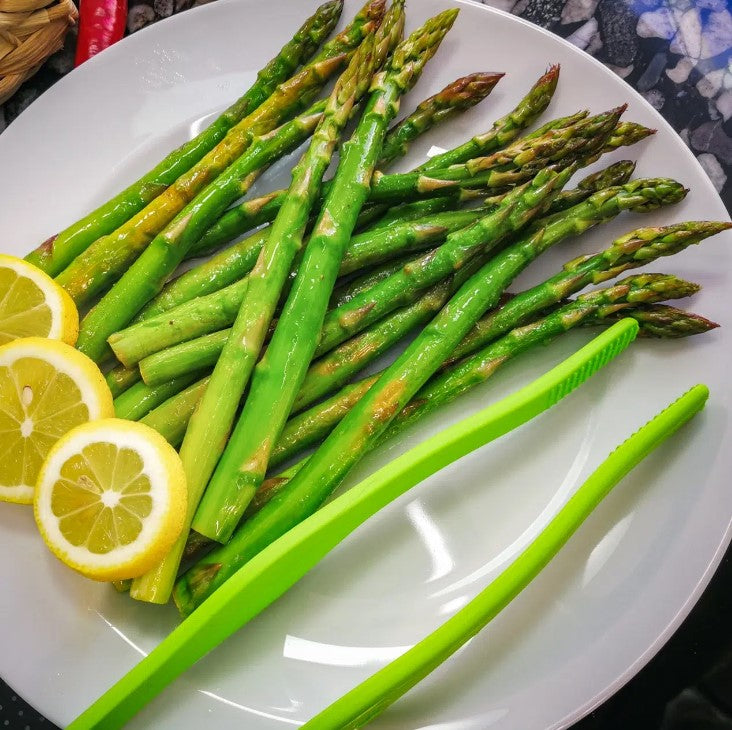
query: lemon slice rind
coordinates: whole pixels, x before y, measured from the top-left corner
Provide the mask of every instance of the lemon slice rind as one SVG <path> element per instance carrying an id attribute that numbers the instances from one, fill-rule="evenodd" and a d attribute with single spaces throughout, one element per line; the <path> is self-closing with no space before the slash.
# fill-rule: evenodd
<path id="1" fill-rule="evenodd" d="M 30 337 L 14 340 L 0 346 L 0 367 L 9 367 L 19 360 L 26 358 L 42 360 L 59 372 L 69 376 L 80 390 L 83 401 L 87 408 L 90 420 L 111 417 L 114 413 L 112 396 L 102 374 L 92 361 L 76 349 L 62 342 L 39 337 Z M 35 484 L 6 485 L 0 482 L 0 500 L 24 504 L 32 504 Z"/>
<path id="2" fill-rule="evenodd" d="M 67 565 L 90 578 L 102 581 L 122 580 L 139 576 L 153 568 L 163 559 L 183 528 L 186 506 L 185 474 L 176 451 L 156 432 L 142 424 L 112 418 L 83 424 L 71 430 L 52 447 L 40 472 L 34 499 L 34 512 L 39 529 L 45 541 L 54 554 Z M 142 530 L 131 544 L 116 547 L 104 554 L 93 553 L 85 547 L 70 543 L 59 527 L 59 519 L 53 514 L 52 505 L 53 487 L 61 478 L 62 466 L 90 444 L 110 443 L 119 449 L 130 449 L 140 456 L 143 464 L 142 474 L 149 479 L 153 508 L 144 519 Z"/>
<path id="3" fill-rule="evenodd" d="M 38 332 L 34 334 L 74 345 L 78 337 L 79 325 L 79 318 L 78 311 L 69 294 L 49 276 L 44 272 L 26 261 L 6 254 L 0 254 L 0 268 L 9 268 L 19 276 L 29 279 L 44 295 L 44 303 L 51 310 L 51 325 L 48 332 Z M 3 323 L 0 322 L 0 331 Z"/>

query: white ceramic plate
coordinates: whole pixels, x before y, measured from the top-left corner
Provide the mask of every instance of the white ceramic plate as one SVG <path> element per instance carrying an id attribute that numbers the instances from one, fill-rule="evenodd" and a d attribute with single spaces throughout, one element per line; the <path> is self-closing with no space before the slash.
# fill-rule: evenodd
<path id="1" fill-rule="evenodd" d="M 477 638 L 373 724 L 377 728 L 528 729 L 563 727 L 582 716 L 630 678 L 662 645 L 699 597 L 729 540 L 732 509 L 730 434 L 730 329 L 724 328 L 689 342 L 640 342 L 560 405 L 527 426 L 431 478 L 360 529 L 280 601 L 179 680 L 139 716 L 133 727 L 271 730 L 299 724 L 428 633 L 471 598 L 510 561 L 611 448 L 690 385 L 705 381 L 713 392 L 707 410 L 621 484 L 539 579 Z M 20 255 L 130 182 L 240 93 L 316 1 L 221 0 L 147 29 L 90 61 L 49 90 L 0 136 L 0 250 Z M 407 163 L 421 161 L 431 145 L 450 146 L 485 128 L 517 101 L 551 61 L 563 64 L 559 90 L 547 114 L 555 116 L 587 107 L 597 111 L 628 101 L 627 117 L 660 129 L 656 137 L 621 155 L 639 158 L 638 175 L 672 175 L 692 191 L 677 207 L 643 216 L 631 215 L 559 247 L 529 269 L 515 287 L 539 281 L 570 257 L 604 247 L 613 237 L 639 226 L 697 218 L 727 219 L 727 213 L 698 164 L 668 125 L 621 80 L 574 47 L 514 17 L 478 5 L 452 0 L 412 0 L 408 14 L 409 30 L 451 3 L 462 7 L 456 26 L 402 108 L 406 110 L 459 75 L 483 69 L 509 72 L 488 101 L 416 144 Z M 28 508 L 5 504 L 0 509 L 0 674 L 24 697 L 56 723 L 64 725 L 157 644 L 177 621 L 173 609 L 138 604 L 67 570 L 42 546 Z M 514 363 L 490 382 L 360 465 L 351 483 L 397 453 L 540 374 L 591 336 L 581 331 Z M 704 284 L 692 308 L 726 324 L 732 298 L 730 236 L 718 236 L 697 248 L 652 266 Z M 284 164 L 261 184 L 273 186 L 286 181 Z M 344 19 L 356 11 L 357 1 L 347 0 Z"/>

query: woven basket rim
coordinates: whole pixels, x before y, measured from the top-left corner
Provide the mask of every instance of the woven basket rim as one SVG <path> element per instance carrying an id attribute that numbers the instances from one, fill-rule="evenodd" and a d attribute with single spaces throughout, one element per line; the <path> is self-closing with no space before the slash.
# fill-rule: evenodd
<path id="1" fill-rule="evenodd" d="M 4 103 L 18 88 L 21 84 L 37 72 L 45 60 L 62 47 L 68 29 L 75 24 L 78 17 L 78 11 L 72 0 L 0 0 L 0 104 Z"/>

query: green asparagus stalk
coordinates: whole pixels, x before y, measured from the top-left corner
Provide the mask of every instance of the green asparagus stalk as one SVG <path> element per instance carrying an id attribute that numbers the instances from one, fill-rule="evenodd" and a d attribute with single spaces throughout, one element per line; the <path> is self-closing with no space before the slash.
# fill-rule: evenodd
<path id="1" fill-rule="evenodd" d="M 286 82 L 279 84 L 264 103 L 230 129 L 224 138 L 194 165 L 133 217 L 112 233 L 97 240 L 56 278 L 78 304 L 88 303 L 95 295 L 100 293 L 120 275 L 150 242 L 198 193 L 244 153 L 256 136 L 266 134 L 283 122 L 308 107 L 326 81 L 344 65 L 350 54 L 379 21 L 385 0 L 373 0 L 354 23 L 326 45 L 320 59 L 313 61 Z"/>
<path id="2" fill-rule="evenodd" d="M 609 152 L 620 147 L 633 145 L 651 136 L 656 134 L 656 130 L 634 122 L 623 121 L 618 124 L 606 144 L 604 152 Z"/>
<path id="3" fill-rule="evenodd" d="M 97 362 L 107 352 L 106 341 L 109 336 L 126 325 L 149 300 L 162 289 L 165 282 L 179 264 L 192 243 L 198 239 L 211 220 L 216 218 L 234 198 L 248 189 L 258 174 L 276 159 L 295 148 L 314 131 L 322 115 L 322 104 L 318 103 L 309 114 L 302 115 L 269 134 L 256 139 L 243 155 L 193 198 L 153 240 L 113 287 L 81 321 L 77 348 Z"/>
<path id="4" fill-rule="evenodd" d="M 155 408 L 162 404 L 185 388 L 200 379 L 200 372 L 193 371 L 161 385 L 151 387 L 142 382 L 136 384 L 114 399 L 113 403 L 116 417 L 131 420 L 139 420 Z"/>
<path id="5" fill-rule="evenodd" d="M 637 306 L 613 312 L 607 313 L 602 317 L 598 315 L 591 316 L 585 319 L 582 324 L 586 326 L 598 326 L 615 321 L 623 317 L 630 317 L 636 320 L 639 325 L 638 336 L 646 338 L 670 339 L 686 337 L 705 333 L 719 327 L 720 325 L 700 315 L 684 311 L 674 307 L 662 304 L 642 304 Z"/>
<path id="6" fill-rule="evenodd" d="M 433 243 L 440 243 L 449 232 L 472 223 L 478 215 L 472 211 L 460 210 L 425 217 L 413 222 L 407 222 L 376 232 L 366 232 L 353 236 L 346 249 L 339 273 L 343 275 L 367 266 L 380 263 L 404 252 L 421 250 Z M 188 271 L 165 287 L 159 296 L 151 302 L 155 306 L 146 308 L 138 319 L 143 321 L 165 312 L 175 313 L 171 310 L 178 305 L 220 290 L 239 280 L 251 270 L 271 231 L 267 228 L 217 254 L 208 261 Z"/>
<path id="7" fill-rule="evenodd" d="M 337 393 L 313 407 L 293 416 L 287 422 L 280 435 L 272 452 L 269 467 L 275 468 L 307 448 L 321 442 L 360 401 L 372 386 L 379 380 L 380 372 L 345 386 Z"/>
<path id="8" fill-rule="evenodd" d="M 569 262 L 559 273 L 542 283 L 511 298 L 498 309 L 490 312 L 476 322 L 471 330 L 440 366 L 444 370 L 461 358 L 467 357 L 512 329 L 536 318 L 539 313 L 555 306 L 568 296 L 591 284 L 603 282 L 635 267 L 643 266 L 660 257 L 673 255 L 707 238 L 731 227 L 729 222 L 692 221 L 659 228 L 641 228 L 619 238 L 602 252 Z M 326 401 L 290 419 L 281 433 L 272 455 L 271 465 L 275 466 L 321 440 L 355 406 L 354 393 L 359 397 L 379 378 L 379 373 L 344 389 Z M 674 326 L 682 333 L 694 334 L 710 328 L 707 320 L 691 314 L 688 319 L 672 311 L 670 324 L 665 330 L 660 315 L 656 320 L 649 314 L 649 336 L 655 321 L 658 325 L 659 336 L 669 336 Z M 627 311 L 627 317 L 645 311 L 636 307 Z M 644 326 L 643 317 L 640 313 L 638 319 L 642 331 Z M 612 315 L 607 311 L 603 313 L 604 319 L 611 319 Z M 668 201 L 674 200 L 670 194 Z M 588 324 L 595 322 L 590 318 Z"/>
<path id="9" fill-rule="evenodd" d="M 437 94 L 422 102 L 412 114 L 390 130 L 385 137 L 382 155 L 376 167 L 382 167 L 407 152 L 409 142 L 438 124 L 452 118 L 455 114 L 476 104 L 491 92 L 502 74 L 474 74 L 455 81 Z M 273 220 L 286 197 L 287 190 L 280 190 L 260 198 L 245 202 L 227 211 L 204 235 L 195 247 L 200 254 L 212 251 L 264 222 Z"/>
<path id="10" fill-rule="evenodd" d="M 219 290 L 238 281 L 253 269 L 261 251 L 269 236 L 271 228 L 267 226 L 195 267 L 190 269 L 167 284 L 160 293 L 149 302 L 134 319 L 133 323 L 147 320 L 190 300 Z"/>
<path id="11" fill-rule="evenodd" d="M 448 274 L 448 267 L 458 268 L 472 255 L 481 251 L 481 244 L 488 239 L 483 237 L 478 222 L 471 228 L 452 234 L 434 254 L 429 253 L 350 301 L 326 315 L 315 355 L 321 355 L 399 306 L 403 306 L 418 297 L 421 290 Z M 620 186 L 615 186 L 595 193 L 584 202 L 560 214 L 550 216 L 546 225 L 543 220 L 537 221 L 527 239 L 540 234 L 551 246 L 569 236 L 578 234 L 593 226 L 611 219 L 624 210 L 646 210 L 680 200 L 685 194 L 684 188 L 674 181 L 666 179 L 643 179 Z M 494 225 L 493 220 L 501 215 L 525 189 L 518 188 L 504 198 L 498 210 L 484 219 L 486 225 Z M 500 235 L 504 236 L 516 228 L 509 217 L 508 226 Z M 528 195 L 534 197 L 533 186 L 528 188 Z"/>
<path id="12" fill-rule="evenodd" d="M 293 170 L 288 196 L 273 224 L 271 232 L 248 279 L 245 295 L 233 326 L 205 390 L 191 418 L 180 450 L 188 491 L 188 504 L 184 532 L 161 562 L 149 572 L 133 581 L 131 596 L 139 600 L 164 603 L 169 600 L 184 548 L 188 529 L 199 500 L 224 449 L 238 406 L 258 357 L 294 258 L 301 247 L 308 219 L 339 137 L 355 105 L 367 90 L 372 76 L 401 37 L 404 21 L 403 0 L 394 0 L 376 36 L 367 37 L 353 56 L 349 65 L 336 84 L 308 149 Z"/>
<path id="13" fill-rule="evenodd" d="M 610 247 L 599 253 L 581 257 L 567 263 L 561 271 L 541 284 L 518 295 L 499 310 L 481 319 L 447 360 L 448 364 L 473 352 L 521 323 L 522 319 L 556 303 L 587 286 L 608 280 L 631 268 L 644 264 L 659 257 L 672 255 L 724 230 L 728 229 L 732 224 L 724 222 L 691 221 L 664 227 L 640 228 L 615 240 Z M 683 197 L 682 193 L 667 181 L 657 190 L 661 196 L 649 201 L 651 209 L 656 208 L 662 196 L 673 202 Z M 644 195 L 647 191 L 637 186 L 632 194 Z M 639 181 L 629 183 L 626 187 L 633 188 Z M 638 209 L 643 209 L 646 203 L 641 203 Z"/>
<path id="14" fill-rule="evenodd" d="M 330 0 L 319 7 L 272 60 L 260 70 L 252 87 L 203 131 L 194 138 L 172 152 L 152 170 L 109 201 L 58 234 L 49 238 L 25 258 L 52 276 L 56 276 L 99 237 L 111 233 L 161 193 L 181 175 L 187 171 L 223 139 L 229 129 L 253 112 L 272 94 L 277 85 L 285 81 L 301 63 L 308 59 L 336 25 L 342 10 L 342 0 Z"/>
<path id="15" fill-rule="evenodd" d="M 420 168 L 425 171 L 442 169 L 455 164 L 463 163 L 473 158 L 490 154 L 512 142 L 520 133 L 534 122 L 549 105 L 557 86 L 560 69 L 559 65 L 553 65 L 537 81 L 527 94 L 509 114 L 496 121 L 488 132 L 474 137 L 467 142 L 449 151 L 433 157 Z"/>
<path id="16" fill-rule="evenodd" d="M 624 110 L 623 106 L 578 122 L 566 128 L 552 129 L 539 137 L 519 140 L 505 148 L 488 156 L 471 159 L 467 162 L 432 171 L 428 174 L 421 172 L 383 175 L 377 171 L 372 180 L 370 201 L 406 200 L 412 197 L 440 196 L 460 187 L 490 189 L 510 187 L 532 177 L 537 168 L 553 165 L 558 169 L 584 155 L 602 149 Z"/>
<path id="17" fill-rule="evenodd" d="M 122 362 L 129 366 L 164 348 L 220 329 L 232 323 L 248 289 L 248 279 L 241 279 L 234 283 L 184 303 L 129 327 L 110 337 L 110 342 L 115 353 Z M 482 215 L 481 208 L 441 214 L 385 230 L 354 236 L 349 243 L 339 269 L 341 275 L 393 258 L 403 253 L 419 251 L 444 240 L 448 233 L 467 226 Z M 180 297 L 186 296 L 190 288 L 199 291 L 228 278 L 231 270 L 237 267 L 237 254 L 224 252 L 202 266 L 183 282 L 178 290 Z"/>
<path id="18" fill-rule="evenodd" d="M 584 201 L 594 193 L 611 187 L 625 184 L 629 181 L 635 169 L 635 162 L 628 160 L 621 160 L 583 178 L 575 188 L 560 193 L 555 199 L 547 212 L 549 215 L 562 212 Z"/>
<path id="19" fill-rule="evenodd" d="M 452 118 L 459 113 L 474 106 L 490 94 L 498 82 L 506 74 L 500 73 L 475 73 L 456 80 L 434 95 L 420 103 L 414 112 L 390 130 L 384 142 L 379 167 L 384 167 L 394 160 L 407 155 L 410 143 L 437 124 Z"/>
<path id="20" fill-rule="evenodd" d="M 152 428 L 162 435 L 176 450 L 182 443 L 189 420 L 208 383 L 209 378 L 205 377 L 189 386 L 153 409 L 139 421 Z"/>
<path id="21" fill-rule="evenodd" d="M 308 218 L 339 136 L 360 96 L 367 90 L 372 76 L 401 37 L 403 24 L 403 3 L 397 0 L 392 5 L 379 31 L 380 37 L 371 36 L 364 41 L 334 88 L 309 148 L 293 171 L 289 193 L 248 281 L 247 291 L 232 329 L 187 429 L 180 451 L 188 488 L 187 529 L 199 500 L 223 450 L 241 398 L 257 359 L 293 260 L 301 245 Z M 185 544 L 185 533 L 156 568 L 133 581 L 131 595 L 138 600 L 168 602 Z"/>
<path id="22" fill-rule="evenodd" d="M 205 371 L 211 371 L 215 366 L 220 358 L 225 345 L 231 334 L 231 328 L 207 334 L 197 338 L 162 350 L 151 355 L 140 361 L 138 366 L 141 378 L 147 385 L 154 386 L 162 384 L 196 370 Z"/>
<path id="23" fill-rule="evenodd" d="M 128 368 L 121 365 L 117 365 L 108 371 L 105 376 L 106 382 L 111 392 L 113 398 L 116 398 L 136 383 L 140 382 L 141 376 L 138 367 Z"/>
<path id="24" fill-rule="evenodd" d="M 464 203 L 483 198 L 482 194 L 472 190 L 458 190 L 457 193 L 439 197 L 406 202 L 391 206 L 387 204 L 378 204 L 368 205 L 362 209 L 358 230 L 360 232 L 381 230 L 413 220 L 417 220 L 428 215 L 457 209 Z"/>
<path id="25" fill-rule="evenodd" d="M 504 363 L 533 346 L 547 342 L 577 325 L 603 305 L 615 305 L 630 296 L 647 301 L 662 296 L 686 295 L 693 287 L 674 277 L 665 277 L 665 286 L 654 280 L 653 292 L 644 291 L 650 277 L 645 275 L 642 282 L 631 278 L 605 290 L 585 295 L 538 321 L 513 331 L 488 347 L 420 388 L 414 384 L 420 368 L 399 366 L 409 360 L 411 347 L 386 373 L 402 373 L 397 379 L 384 376 L 368 391 L 321 446 L 271 498 L 262 508 L 239 527 L 228 544 L 216 547 L 183 575 L 175 586 L 174 599 L 181 613 L 187 615 L 267 544 L 316 510 L 331 491 L 333 482 L 340 481 L 357 458 L 377 444 L 399 432 L 416 420 L 487 379 Z M 326 454 L 336 441 L 349 448 L 328 458 L 329 471 L 321 474 Z M 429 336 L 436 337 L 442 314 L 430 326 Z M 457 318 L 451 311 L 449 325 L 453 333 Z M 370 404 L 368 420 L 363 420 L 364 404 Z"/>
<path id="26" fill-rule="evenodd" d="M 229 211 L 200 239 L 204 253 L 213 250 L 262 223 L 273 219 L 285 198 L 286 191 L 277 191 L 261 198 L 245 202 Z M 621 146 L 629 146 L 656 132 L 641 125 L 631 122 L 624 122 L 619 124 L 601 152 L 596 152 L 582 163 L 588 165 L 599 157 L 601 153 L 609 152 Z M 459 203 L 461 199 L 470 197 L 470 190 L 458 190 L 454 191 L 454 198 L 443 193 L 440 198 L 429 203 L 427 199 L 420 205 L 430 205 L 427 209 L 420 210 L 418 217 L 427 213 L 450 208 Z M 570 116 L 553 120 L 523 139 L 532 140 L 552 130 L 565 129 L 583 120 L 588 112 L 580 112 Z M 384 203 L 371 205 L 363 210 L 361 217 L 366 222 L 374 221 L 384 215 L 388 209 Z M 388 225 L 396 219 L 404 219 L 403 210 L 398 210 L 378 221 L 380 226 Z M 416 170 L 423 170 L 425 166 L 420 166 Z M 492 149 L 499 149 L 501 144 L 496 143 L 497 147 Z"/>
<path id="27" fill-rule="evenodd" d="M 284 200 L 286 191 L 277 190 L 256 198 L 248 199 L 228 209 L 226 213 L 196 242 L 187 255 L 186 259 L 202 257 L 211 254 L 241 235 L 264 224 L 271 223 L 276 217 Z M 229 221 L 228 225 L 220 223 L 223 221 Z"/>
<path id="28" fill-rule="evenodd" d="M 203 332 L 210 332 L 231 322 L 233 307 L 228 295 L 240 296 L 247 284 L 243 282 L 218 293 L 173 310 L 143 325 L 138 325 L 120 334 L 114 344 L 116 354 L 124 363 L 133 364 L 139 356 L 145 382 L 157 383 L 188 372 L 184 368 L 200 369 L 214 363 L 223 340 L 223 334 L 202 337 L 198 342 L 191 336 Z M 374 285 L 354 296 L 341 297 L 339 306 L 326 314 L 316 352 L 321 355 L 399 307 L 408 305 L 421 295 L 425 287 L 437 282 L 468 257 L 483 249 L 481 227 L 451 233 L 438 256 L 433 252 L 407 264 L 383 279 L 379 275 Z M 543 218 L 534 225 L 546 229 L 545 235 L 556 242 L 603 222 L 628 209 L 641 210 L 674 201 L 685 194 L 681 185 L 665 179 L 645 179 L 627 184 L 605 189 L 559 215 Z M 485 218 L 483 225 L 489 227 L 508 214 L 506 210 L 522 192 L 518 189 L 501 198 L 495 211 Z M 151 350 L 178 342 L 188 337 L 186 344 L 146 355 Z M 587 179 L 588 188 L 607 177 Z M 504 234 L 509 231 L 513 217 L 504 221 Z M 220 301 L 221 306 L 213 307 L 211 303 Z M 625 174 L 629 166 L 621 165 Z"/>
<path id="29" fill-rule="evenodd" d="M 578 184 L 577 188 L 560 193 L 552 203 L 547 213 L 552 213 L 564 210 L 580 202 L 597 190 L 627 182 L 634 170 L 635 163 L 628 161 L 620 161 L 599 172 L 589 175 Z M 449 195 L 406 203 L 391 207 L 384 215 L 368 227 L 368 231 L 374 231 L 393 226 L 397 222 L 420 217 L 428 212 L 436 212 L 449 209 L 468 201 L 476 195 L 482 197 L 481 192 L 468 189 L 461 189 Z M 506 193 L 502 193 L 485 199 L 485 207 L 496 207 Z M 375 205 L 371 209 L 377 209 L 380 207 Z"/>
<path id="30" fill-rule="evenodd" d="M 132 368 L 123 371 L 136 374 L 136 379 L 131 384 L 142 378 L 148 385 L 158 385 L 196 370 L 204 370 L 212 368 L 216 365 L 227 339 L 230 335 L 232 329 L 224 329 L 200 336 L 165 348 L 143 358 Z M 390 262 L 385 266 L 344 285 L 340 291 L 334 290 L 334 295 L 337 299 L 349 300 L 361 290 L 386 277 L 406 264 L 408 259 L 400 259 L 396 263 Z"/>
<path id="31" fill-rule="evenodd" d="M 265 227 L 227 248 L 203 263 L 191 269 L 167 284 L 160 293 L 144 307 L 132 322 L 136 323 L 152 317 L 199 296 L 214 292 L 240 279 L 252 269 L 261 250 L 269 235 L 271 227 Z M 453 206 L 453 201 L 449 199 L 446 206 L 440 199 L 429 199 L 423 202 L 423 207 L 417 215 L 406 215 L 396 224 L 401 225 L 409 221 L 425 218 L 433 213 L 442 212 Z"/>
<path id="32" fill-rule="evenodd" d="M 451 296 L 480 266 L 481 260 L 477 257 L 440 282 L 426 290 L 414 303 L 393 312 L 358 335 L 347 340 L 311 364 L 293 405 L 292 414 L 301 411 L 343 385 L 359 372 L 412 331 L 425 324 L 441 309 Z"/>
<path id="33" fill-rule="evenodd" d="M 366 271 L 362 274 L 339 284 L 334 288 L 329 302 L 328 309 L 334 309 L 349 301 L 361 293 L 369 289 L 376 284 L 392 275 L 415 258 L 412 253 L 398 258 L 389 260 Z"/>
<path id="34" fill-rule="evenodd" d="M 257 366 L 242 414 L 196 513 L 192 528 L 206 536 L 224 539 L 232 531 L 256 489 L 264 478 L 268 457 L 277 435 L 287 417 L 312 356 L 315 344 L 313 334 L 317 332 L 323 319 L 345 248 L 352 234 L 360 210 L 368 196 L 371 177 L 381 151 L 386 130 L 398 112 L 400 97 L 416 83 L 426 63 L 434 54 L 455 20 L 457 9 L 449 9 L 429 20 L 396 48 L 385 71 L 378 76 L 363 116 L 351 139 L 344 144 L 339 166 L 310 239 L 293 286 L 264 357 Z"/>

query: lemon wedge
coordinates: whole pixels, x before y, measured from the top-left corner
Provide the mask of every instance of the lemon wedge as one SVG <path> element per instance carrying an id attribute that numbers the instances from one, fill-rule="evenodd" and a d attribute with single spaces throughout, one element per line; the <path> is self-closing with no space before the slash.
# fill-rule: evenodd
<path id="1" fill-rule="evenodd" d="M 40 468 L 51 446 L 64 434 L 81 423 L 114 415 L 111 393 L 100 371 L 90 359 L 70 346 L 59 341 L 34 337 L 14 340 L 0 347 L 0 500 L 24 503 L 32 503 L 34 488 Z"/>
<path id="2" fill-rule="evenodd" d="M 71 345 L 75 344 L 79 329 L 79 317 L 75 304 L 67 292 L 45 273 L 26 261 L 0 253 L 0 346 L 21 337 L 37 336 L 60 340 Z"/>
<path id="3" fill-rule="evenodd" d="M 147 426 L 120 419 L 105 419 L 79 426 L 62 437 L 52 448 L 41 470 L 34 498 L 34 511 L 39 530 L 51 551 L 67 565 L 90 578 L 102 581 L 117 581 L 139 576 L 151 569 L 162 560 L 182 531 L 187 503 L 185 476 L 180 458 L 164 438 Z"/>

